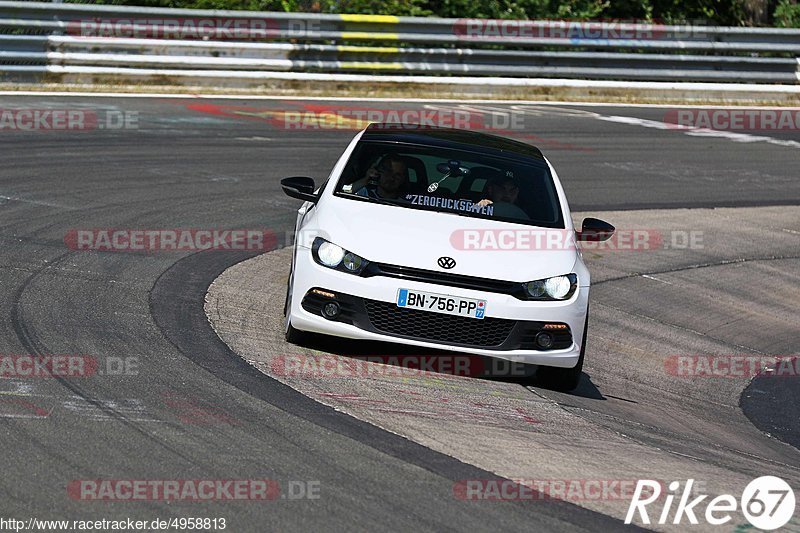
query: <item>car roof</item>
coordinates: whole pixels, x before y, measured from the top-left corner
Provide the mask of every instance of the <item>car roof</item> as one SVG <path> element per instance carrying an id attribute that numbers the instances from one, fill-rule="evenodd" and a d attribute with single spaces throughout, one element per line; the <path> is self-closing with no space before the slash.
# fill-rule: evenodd
<path id="1" fill-rule="evenodd" d="M 372 123 L 366 129 L 360 141 L 396 142 L 432 146 L 438 146 L 496 155 L 529 158 L 543 161 L 544 157 L 539 149 L 529 144 L 498 136 L 462 129 L 428 126 L 415 124 L 395 123 Z"/>

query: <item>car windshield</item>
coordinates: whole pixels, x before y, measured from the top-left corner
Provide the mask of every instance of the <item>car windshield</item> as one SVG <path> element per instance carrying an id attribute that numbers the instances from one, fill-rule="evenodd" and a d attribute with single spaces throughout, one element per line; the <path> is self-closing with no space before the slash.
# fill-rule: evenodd
<path id="1" fill-rule="evenodd" d="M 510 159 L 454 149 L 393 143 L 361 141 L 356 147 L 346 166 L 334 192 L 337 196 L 400 206 L 415 209 L 434 210 L 462 216 L 505 221 L 536 226 L 564 228 L 560 206 L 552 177 L 545 162 L 532 159 Z"/>

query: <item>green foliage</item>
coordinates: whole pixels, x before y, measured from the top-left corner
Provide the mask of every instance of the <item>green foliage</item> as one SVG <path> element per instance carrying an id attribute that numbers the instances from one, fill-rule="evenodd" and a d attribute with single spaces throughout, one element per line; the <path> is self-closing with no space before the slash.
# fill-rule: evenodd
<path id="1" fill-rule="evenodd" d="M 703 22 L 711 25 L 740 26 L 745 19 L 744 0 L 695 0 L 688 2 L 681 0 L 652 0 L 652 14 L 654 19 L 667 23 L 694 22 L 699 23 Z"/>
<path id="2" fill-rule="evenodd" d="M 541 0 L 490 0 L 486 1 L 464 0 L 428 0 L 420 3 L 423 8 L 436 16 L 448 18 L 478 18 L 501 19 L 580 19 L 597 18 L 608 5 L 610 0 L 565 0 L 561 1 Z"/>
<path id="3" fill-rule="evenodd" d="M 248 10 L 269 11 L 285 11 L 282 0 L 99 0 L 91 3 L 101 4 L 130 5 L 152 7 L 179 8 L 212 9 Z M 76 3 L 86 3 L 78 0 Z"/>
<path id="4" fill-rule="evenodd" d="M 714 25 L 743 25 L 749 22 L 747 6 L 760 2 L 771 11 L 777 0 L 97 0 L 89 3 L 161 7 L 295 12 L 379 14 L 406 16 L 432 16 L 454 18 L 537 19 L 564 19 L 579 20 L 594 19 L 644 21 L 671 23 L 693 22 Z M 800 7 L 795 0 L 779 0 L 774 11 L 776 25 L 787 27 L 800 27 Z M 69 2 L 87 3 L 87 0 L 65 0 Z"/>
<path id="5" fill-rule="evenodd" d="M 794 28 L 800 28 L 800 5 L 791 0 L 780 0 L 775 10 L 774 15 L 775 25 L 779 27 Z"/>
<path id="6" fill-rule="evenodd" d="M 383 14 L 418 16 L 429 16 L 434 13 L 425 8 L 427 2 L 423 0 L 97 0 L 89 3 L 154 7 L 241 10 L 292 12 Z M 88 3 L 80 0 L 66 0 L 67 2 L 82 3 Z"/>

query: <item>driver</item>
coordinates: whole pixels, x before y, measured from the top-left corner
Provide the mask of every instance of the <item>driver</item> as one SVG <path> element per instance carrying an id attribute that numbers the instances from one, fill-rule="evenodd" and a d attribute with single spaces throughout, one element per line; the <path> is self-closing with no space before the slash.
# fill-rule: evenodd
<path id="1" fill-rule="evenodd" d="M 520 186 L 512 171 L 494 171 L 491 176 L 486 176 L 488 179 L 487 189 L 488 197 L 481 200 L 476 204 L 482 207 L 493 204 L 493 211 L 495 215 L 512 218 L 523 219 L 529 219 L 529 217 L 518 205 Z"/>
<path id="2" fill-rule="evenodd" d="M 409 182 L 409 178 L 408 167 L 401 157 L 395 154 L 389 154 L 384 157 L 376 167 L 371 167 L 367 172 L 368 185 L 364 186 L 354 194 L 377 199 L 398 199 L 404 194 Z M 369 185 L 377 179 L 376 185 Z"/>

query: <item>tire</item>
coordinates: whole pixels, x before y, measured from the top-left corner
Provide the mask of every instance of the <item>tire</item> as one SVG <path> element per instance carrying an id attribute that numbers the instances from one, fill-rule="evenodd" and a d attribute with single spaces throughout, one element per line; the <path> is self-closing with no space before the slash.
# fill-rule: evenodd
<path id="1" fill-rule="evenodd" d="M 287 280 L 287 289 L 286 293 L 284 306 L 283 311 L 283 315 L 285 318 L 288 314 L 290 302 L 290 295 L 291 287 L 290 283 L 291 277 L 291 272 L 290 275 L 289 280 Z"/>
<path id="2" fill-rule="evenodd" d="M 580 382 L 584 360 L 588 326 L 588 309 L 582 339 L 582 344 L 579 359 L 575 367 L 571 368 L 545 367 L 539 367 L 536 378 L 546 387 L 560 392 L 569 392 L 577 388 Z"/>
<path id="3" fill-rule="evenodd" d="M 287 279 L 287 285 L 284 306 L 283 313 L 284 317 L 288 316 L 290 303 L 292 285 L 293 269 L 294 268 L 290 268 L 289 275 Z"/>
<path id="4" fill-rule="evenodd" d="M 291 305 L 292 277 L 293 272 L 291 272 L 287 281 L 287 289 L 284 307 L 285 327 L 285 340 L 289 343 L 297 345 L 302 345 L 307 339 L 309 335 L 305 332 L 297 329 L 292 326 L 289 314 Z"/>

